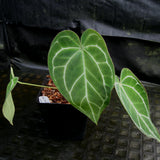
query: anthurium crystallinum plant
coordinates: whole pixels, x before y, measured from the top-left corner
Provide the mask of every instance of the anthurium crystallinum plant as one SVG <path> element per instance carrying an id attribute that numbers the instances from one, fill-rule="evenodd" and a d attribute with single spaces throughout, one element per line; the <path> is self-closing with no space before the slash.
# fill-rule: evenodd
<path id="1" fill-rule="evenodd" d="M 120 77 L 116 76 L 114 66 L 112 60 L 110 56 L 105 42 L 101 35 L 94 30 L 90 29 L 87 29 L 80 38 L 74 32 L 67 30 L 60 32 L 54 39 L 51 44 L 48 56 L 48 66 L 50 75 L 53 81 L 57 88 L 64 97 L 77 109 L 84 114 L 89 118 L 96 124 L 97 124 L 101 114 L 106 107 L 109 103 L 112 89 L 113 90 L 114 87 L 120 100 L 125 109 L 138 129 L 147 136 L 155 139 L 160 142 L 160 136 L 157 130 L 151 120 L 150 116 L 149 103 L 147 93 L 145 89 L 141 83 L 138 79 L 129 69 L 125 68 L 122 69 Z M 19 81 L 17 76 L 15 78 L 12 68 L 11 70 L 10 82 L 7 87 L 6 98 L 3 107 L 3 113 L 6 119 L 12 124 L 13 119 L 15 110 L 11 92 L 17 83 L 36 86 L 40 85 L 29 84 Z"/>

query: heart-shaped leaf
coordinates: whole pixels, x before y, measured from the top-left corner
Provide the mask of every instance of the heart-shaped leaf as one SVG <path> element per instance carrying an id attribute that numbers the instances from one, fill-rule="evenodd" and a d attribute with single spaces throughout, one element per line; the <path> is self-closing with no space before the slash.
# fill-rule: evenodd
<path id="1" fill-rule="evenodd" d="M 15 77 L 13 71 L 12 67 L 11 69 L 10 76 L 10 81 L 7 86 L 5 101 L 3 105 L 2 112 L 5 118 L 13 125 L 13 119 L 15 112 L 15 107 L 14 105 L 11 91 L 13 90 L 16 85 L 18 81 L 18 77 Z"/>
<path id="2" fill-rule="evenodd" d="M 159 141 L 160 141 L 160 136 L 157 130 L 152 122 L 150 117 L 149 104 L 147 93 L 145 89 L 136 76 L 128 69 L 124 68 L 121 73 L 120 79 L 120 83 L 118 77 L 116 77 L 115 87 L 118 95 L 124 107 L 135 124 L 139 129 L 140 131 L 149 137 L 156 139 Z"/>
<path id="3" fill-rule="evenodd" d="M 50 48 L 48 58 L 48 66 L 50 74 L 55 84 L 58 89 L 69 102 L 80 111 L 90 118 L 93 122 L 97 123 L 101 113 L 108 104 L 109 103 L 111 91 L 114 85 L 115 75 L 114 67 L 104 40 L 103 39 L 100 34 L 95 31 L 91 29 L 87 29 L 82 35 L 81 42 L 78 36 L 74 32 L 70 31 L 63 31 L 58 34 L 53 41 Z"/>

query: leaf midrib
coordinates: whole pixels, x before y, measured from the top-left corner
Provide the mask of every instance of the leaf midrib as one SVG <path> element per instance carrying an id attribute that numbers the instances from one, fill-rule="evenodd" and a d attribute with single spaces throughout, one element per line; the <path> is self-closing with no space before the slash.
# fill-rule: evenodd
<path id="1" fill-rule="evenodd" d="M 81 50 L 82 57 L 83 67 L 84 78 L 85 88 L 85 96 L 84 96 L 87 100 L 89 106 L 92 114 L 92 116 L 95 122 L 96 122 L 96 119 L 92 108 L 90 104 L 90 102 L 88 98 L 88 91 L 87 82 L 86 69 L 85 59 L 84 54 L 85 54 L 83 50 Z"/>
<path id="2" fill-rule="evenodd" d="M 153 131 L 152 133 L 152 131 L 146 123 L 142 117 L 144 117 L 150 121 L 150 118 L 143 115 L 138 112 L 130 99 L 127 95 L 127 94 L 123 88 L 122 86 L 124 85 L 120 83 L 119 82 L 120 86 L 119 84 L 120 87 L 123 91 L 127 98 L 130 102 L 130 103 L 133 107 L 137 114 L 136 113 L 137 117 L 138 120 L 139 124 L 140 125 L 138 125 L 141 130 L 145 133 L 146 133 L 142 128 L 140 123 L 139 120 L 140 117 L 141 119 L 144 123 L 145 125 L 152 134 L 149 136 L 156 137 L 157 137 Z M 131 117 L 131 118 L 133 121 L 135 120 Z M 121 98 L 122 96 L 121 95 L 121 91 L 120 94 Z M 135 124 L 137 125 L 136 122 Z M 139 114 L 139 117 L 138 116 Z"/>

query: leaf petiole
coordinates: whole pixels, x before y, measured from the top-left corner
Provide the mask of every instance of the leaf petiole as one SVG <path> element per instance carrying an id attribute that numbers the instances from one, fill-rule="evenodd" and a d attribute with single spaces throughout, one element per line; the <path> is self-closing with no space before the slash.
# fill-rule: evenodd
<path id="1" fill-rule="evenodd" d="M 39 85 L 25 82 L 18 81 L 17 83 L 24 85 L 32 86 L 36 87 L 47 88 L 58 89 L 55 87 L 47 86 L 43 85 Z"/>

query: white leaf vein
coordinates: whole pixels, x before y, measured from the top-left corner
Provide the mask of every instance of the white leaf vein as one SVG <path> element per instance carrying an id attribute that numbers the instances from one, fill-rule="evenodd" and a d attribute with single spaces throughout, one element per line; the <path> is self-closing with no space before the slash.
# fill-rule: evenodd
<path id="1" fill-rule="evenodd" d="M 66 64 L 65 64 L 63 77 L 64 83 L 64 85 L 66 89 L 70 96 L 71 97 L 72 97 L 67 86 L 66 81 L 66 72 L 68 64 L 70 63 L 72 59 L 76 56 L 79 51 L 78 49 L 68 60 Z"/>
<path id="2" fill-rule="evenodd" d="M 106 54 L 100 46 L 96 45 L 88 45 L 83 48 L 88 48 L 93 47 L 97 48 L 102 52 L 105 57 L 105 62 L 108 66 L 111 72 L 113 72 L 113 71 L 109 63 L 108 62 L 108 58 Z M 112 78 L 113 80 L 113 75 Z M 102 62 L 101 61 L 101 63 L 102 63 Z M 99 62 L 99 64 L 100 64 L 100 63 Z"/>
<path id="3" fill-rule="evenodd" d="M 104 77 L 100 68 L 98 64 L 92 55 L 86 50 L 85 50 L 94 62 L 96 65 L 99 71 L 103 82 L 103 86 L 106 94 L 107 96 L 107 91 L 105 86 L 106 86 Z"/>
<path id="4" fill-rule="evenodd" d="M 71 94 L 75 86 L 82 77 L 83 75 L 84 77 L 84 73 L 82 73 L 74 82 L 70 90 L 69 91 L 70 95 Z"/>
<path id="5" fill-rule="evenodd" d="M 85 68 L 86 65 L 85 64 L 84 51 L 82 54 L 83 68 L 84 75 L 85 85 L 85 92 L 86 98 L 88 102 L 88 104 L 90 108 L 94 121 L 96 122 L 95 114 L 94 113 L 92 108 L 89 102 L 88 95 L 87 81 L 86 72 L 86 68 L 85 70 L 86 66 Z"/>
<path id="6" fill-rule="evenodd" d="M 156 136 L 149 127 L 146 123 L 142 117 L 145 115 L 140 114 L 137 110 L 132 102 L 125 91 L 122 86 L 120 88 L 122 89 L 127 98 L 134 109 L 138 117 L 139 116 L 140 117 L 145 125 L 148 129 L 154 138 L 155 136 L 156 138 Z M 150 122 L 150 118 L 145 116 L 145 118 L 147 118 Z M 138 126 L 141 127 L 140 122 L 139 122 Z M 135 120 L 131 117 L 133 121 Z M 145 131 L 144 133 L 146 133 Z"/>
<path id="7" fill-rule="evenodd" d="M 70 39 L 73 43 L 79 46 L 79 44 L 70 36 L 66 36 L 68 35 L 64 36 L 60 36 L 53 44 L 58 43 L 60 44 L 59 39 L 66 38 Z"/>
<path id="8" fill-rule="evenodd" d="M 87 82 L 91 87 L 94 91 L 99 97 L 102 101 L 104 104 L 105 100 L 103 98 L 95 88 L 87 79 Z"/>
<path id="9" fill-rule="evenodd" d="M 149 116 L 149 113 L 147 105 L 144 100 L 142 96 L 140 94 L 134 87 L 124 84 L 121 85 L 127 87 L 131 89 L 135 92 L 136 92 L 136 93 L 140 98 L 141 99 L 143 104 L 144 104 L 145 109 L 147 113 L 147 116 Z"/>
<path id="10" fill-rule="evenodd" d="M 100 39 L 98 35 L 94 33 L 90 34 L 89 34 L 85 40 L 83 44 L 84 46 L 88 40 L 91 36 L 95 36 L 99 38 L 97 39 Z"/>

